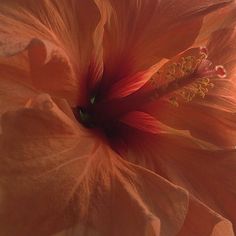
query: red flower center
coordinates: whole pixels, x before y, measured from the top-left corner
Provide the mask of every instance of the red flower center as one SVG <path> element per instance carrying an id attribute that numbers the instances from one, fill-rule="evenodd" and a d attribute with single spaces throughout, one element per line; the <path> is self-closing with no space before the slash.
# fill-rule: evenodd
<path id="1" fill-rule="evenodd" d="M 115 99 L 104 99 L 100 96 L 95 96 L 91 97 L 89 105 L 86 107 L 79 107 L 73 110 L 78 120 L 85 126 L 89 128 L 100 128 L 106 132 L 109 136 L 114 134 L 118 123 L 119 123 L 123 116 L 130 112 L 137 110 L 154 100 L 161 99 L 168 99 L 171 104 L 178 107 L 180 103 L 184 103 L 192 101 L 196 96 L 204 98 L 210 88 L 214 87 L 213 79 L 218 78 L 222 78 L 227 75 L 223 66 L 214 66 L 212 62 L 207 59 L 207 48 L 192 48 L 170 60 L 142 87 L 128 96 Z"/>

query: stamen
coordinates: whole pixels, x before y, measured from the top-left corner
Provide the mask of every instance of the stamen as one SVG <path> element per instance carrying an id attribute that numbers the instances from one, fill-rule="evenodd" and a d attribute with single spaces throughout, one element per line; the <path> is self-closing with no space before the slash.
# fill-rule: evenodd
<path id="1" fill-rule="evenodd" d="M 190 49 L 190 56 L 186 52 L 184 56 L 180 56 L 176 59 L 171 64 L 169 63 L 161 69 L 157 79 L 152 80 L 152 85 L 157 88 L 153 94 L 153 99 L 165 96 L 169 97 L 169 102 L 175 106 L 179 106 L 179 101 L 189 102 L 193 100 L 196 96 L 204 98 L 210 89 L 214 87 L 214 84 L 211 82 L 213 78 L 224 78 L 226 75 L 226 71 L 224 67 L 220 65 L 216 66 L 213 66 L 213 63 L 207 59 L 208 55 L 208 51 L 206 47 L 202 47 L 198 49 Z M 159 83 L 157 82 L 159 79 Z"/>
<path id="2" fill-rule="evenodd" d="M 205 47 L 200 47 L 200 53 L 204 55 L 205 55 L 205 60 L 208 56 L 208 49 Z"/>
<path id="3" fill-rule="evenodd" d="M 178 107 L 179 107 L 179 103 L 177 102 L 177 98 L 176 97 L 173 97 L 169 98 L 169 101 L 173 106 Z"/>
<path id="4" fill-rule="evenodd" d="M 121 99 L 116 99 L 109 101 L 98 102 L 92 103 L 91 109 L 87 113 L 91 114 L 91 117 L 96 117 L 96 119 L 93 123 L 105 126 L 108 121 L 114 120 L 114 118 L 120 117 L 129 111 L 136 110 L 144 104 L 164 98 L 168 100 L 174 106 L 178 107 L 182 103 L 190 102 L 196 97 L 204 98 L 210 89 L 214 87 L 213 81 L 216 77 L 221 78 L 226 75 L 225 70 L 223 66 L 214 66 L 211 61 L 207 57 L 207 48 L 191 48 L 182 54 L 177 56 L 163 65 L 155 75 L 140 89 L 126 97 Z"/>

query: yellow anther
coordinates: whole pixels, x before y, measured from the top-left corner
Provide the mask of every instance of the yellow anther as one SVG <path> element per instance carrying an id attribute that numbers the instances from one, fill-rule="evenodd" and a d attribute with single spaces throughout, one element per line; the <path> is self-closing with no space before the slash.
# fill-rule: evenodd
<path id="1" fill-rule="evenodd" d="M 210 79 L 208 78 L 202 78 L 204 79 L 200 80 L 200 83 L 206 86 L 210 83 Z"/>
<path id="2" fill-rule="evenodd" d="M 203 98 L 204 98 L 206 94 L 202 91 L 199 91 L 198 95 Z"/>
<path id="3" fill-rule="evenodd" d="M 186 91 L 180 91 L 180 96 L 181 94 L 182 98 L 185 98 L 186 96 Z"/>
<path id="4" fill-rule="evenodd" d="M 199 58 L 201 61 L 206 59 L 207 58 L 207 54 L 203 53 L 201 53 Z"/>
<path id="5" fill-rule="evenodd" d="M 172 63 L 168 63 L 166 67 L 161 71 L 160 78 L 166 79 L 166 83 L 161 81 L 161 86 L 157 84 L 155 86 L 159 93 L 159 97 L 166 96 L 163 94 L 171 94 L 169 100 L 172 105 L 178 107 L 180 102 L 188 102 L 192 101 L 196 97 L 200 97 L 204 98 L 208 92 L 208 89 L 214 87 L 214 84 L 210 82 L 213 77 L 207 70 L 209 65 L 209 72 L 211 72 L 210 62 L 206 61 L 207 55 L 204 49 L 204 52 L 195 53 L 189 56 L 184 56 L 180 57 Z"/>
<path id="6" fill-rule="evenodd" d="M 175 71 L 176 63 L 174 63 L 168 66 L 168 72 L 171 74 L 175 74 Z"/>
<path id="7" fill-rule="evenodd" d="M 176 97 L 173 97 L 169 98 L 169 101 L 173 106 L 178 107 L 179 107 L 179 103 L 177 102 L 177 98 Z"/>
<path id="8" fill-rule="evenodd" d="M 174 75 L 167 72 L 167 73 L 165 77 L 167 80 L 172 80 L 176 79 Z"/>
<path id="9" fill-rule="evenodd" d="M 209 83 L 208 86 L 210 88 L 214 88 L 214 84 L 213 83 Z"/>

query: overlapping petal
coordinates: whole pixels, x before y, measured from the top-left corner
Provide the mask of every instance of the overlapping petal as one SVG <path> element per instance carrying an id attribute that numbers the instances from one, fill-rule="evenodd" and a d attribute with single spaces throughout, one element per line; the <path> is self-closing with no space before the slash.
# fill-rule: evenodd
<path id="1" fill-rule="evenodd" d="M 212 10 L 223 5 L 231 1 L 168 1 L 147 0 L 143 1 L 112 1 L 107 1 L 112 7 L 111 21 L 107 24 L 104 36 L 104 54 L 105 72 L 103 80 L 104 91 L 111 85 L 111 81 L 115 81 L 148 68 L 156 63 L 164 57 L 170 57 L 187 48 L 191 45 L 197 36 L 201 27 L 202 20 L 202 16 L 208 13 Z"/>
<path id="2" fill-rule="evenodd" d="M 4 114 L 2 120 L 3 133 L 0 138 L 1 152 L 1 192 L 0 231 L 3 236 L 14 235 L 24 236 L 37 235 L 50 235 L 65 230 L 72 235 L 133 235 L 175 235 L 180 230 L 188 210 L 188 194 L 184 190 L 173 185 L 159 176 L 140 167 L 124 162 L 99 139 L 93 133 L 89 133 L 75 123 L 61 110 L 55 104 L 47 95 L 41 95 L 35 99 L 30 100 L 24 108 Z"/>
<path id="3" fill-rule="evenodd" d="M 99 98 L 117 99 L 124 98 L 140 89 L 152 76 L 162 64 L 161 59 L 173 56 L 192 45 L 199 32 L 204 15 L 231 2 L 230 0 L 184 1 L 161 0 L 127 1 L 106 0 L 68 1 L 45 0 L 37 2 L 30 0 L 17 1 L 11 0 L 2 2 L 0 17 L 1 38 L 0 55 L 11 57 L 0 59 L 0 98 L 5 101 L 0 103 L 1 124 L 0 149 L 0 175 L 1 187 L 0 234 L 4 236 L 48 236 L 52 235 L 121 236 L 212 235 L 234 235 L 230 221 L 236 226 L 235 203 L 235 149 L 219 151 L 212 145 L 203 140 L 222 146 L 235 146 L 235 95 L 231 84 L 222 79 L 215 82 L 216 86 L 204 101 L 197 100 L 177 109 L 166 104 L 165 99 L 143 106 L 141 110 L 134 110 L 122 116 L 116 117 L 120 126 L 119 137 L 124 145 L 117 148 L 115 139 L 107 140 L 101 133 L 94 129 L 89 131 L 77 123 L 69 106 L 86 105 L 94 92 L 98 92 Z M 227 67 L 231 79 L 234 74 L 234 29 L 226 29 L 222 26 L 220 31 L 215 33 L 209 43 L 209 49 L 211 60 Z M 36 96 L 42 91 L 56 97 L 52 100 L 48 95 Z M 109 147 L 110 143 L 123 159 Z M 225 55 L 224 60 L 220 57 L 222 49 Z M 199 41 L 204 39 L 204 29 Z M 221 45 L 219 50 L 215 50 L 216 45 Z M 182 128 L 191 132 L 181 132 Z M 175 127 L 170 128 L 162 123 Z"/>
<path id="4" fill-rule="evenodd" d="M 160 177 L 140 167 L 124 162 L 100 140 L 96 138 L 95 134 L 90 134 L 71 120 L 65 113 L 58 108 L 48 96 L 43 95 L 29 101 L 25 108 L 5 114 L 2 119 L 3 133 L 1 137 L 1 185 L 2 196 L 1 225 L 1 235 L 12 235 L 49 235 L 61 231 L 71 235 L 104 235 L 176 235 L 180 230 L 180 235 L 187 235 L 190 231 L 188 221 L 198 224 L 198 229 L 203 231 L 195 231 L 200 235 L 221 228 L 221 224 L 226 224 L 223 230 L 228 230 L 229 235 L 233 235 L 230 224 L 221 217 L 212 212 L 181 189 L 171 184 Z M 195 218 L 195 214 L 201 216 L 204 221 Z M 22 224 L 22 217 L 27 224 Z M 125 225 L 129 221 L 129 226 Z"/>
<path id="5" fill-rule="evenodd" d="M 203 147 L 189 137 L 186 136 L 181 138 L 175 134 L 163 134 L 155 135 L 138 131 L 128 132 L 126 127 L 126 132 L 133 137 L 124 138 L 129 151 L 123 152 L 123 156 L 124 156 L 134 163 L 139 164 L 154 171 L 174 183 L 183 187 L 214 211 L 232 222 L 235 228 L 236 223 L 234 202 L 236 196 L 235 187 L 235 163 L 236 153 L 235 149 L 229 150 L 209 150 L 207 146 Z"/>
<path id="6" fill-rule="evenodd" d="M 197 137 L 221 146 L 235 146 L 236 141 L 235 124 L 235 116 L 236 112 L 235 107 L 236 102 L 235 91 L 235 53 L 234 43 L 235 39 L 235 29 L 231 27 L 214 32 L 208 43 L 209 53 L 209 60 L 210 60 L 217 65 L 223 65 L 227 71 L 227 78 L 216 78 L 211 80 L 215 87 L 210 89 L 208 93 L 204 98 L 194 98 L 193 101 L 183 104 L 178 107 L 171 105 L 167 100 L 163 99 L 157 100 L 149 104 L 143 108 L 144 111 L 149 113 L 158 119 L 167 124 L 178 129 L 190 130 L 191 134 Z"/>
<path id="7" fill-rule="evenodd" d="M 18 108 L 24 105 L 28 99 L 28 98 L 33 96 L 37 94 L 37 91 L 30 86 L 29 65 L 27 61 L 27 54 L 23 53 L 20 53 L 14 57 L 10 57 L 0 58 L 0 78 L 1 76 L 0 83 L 0 114 L 1 114 L 9 110 Z"/>
<path id="8" fill-rule="evenodd" d="M 74 104 L 83 104 L 87 102 L 89 94 L 89 88 L 100 79 L 103 68 L 103 52 L 102 47 L 103 33 L 103 29 L 108 17 L 105 12 L 99 12 L 98 7 L 94 1 L 53 1 L 41 1 L 36 4 L 30 0 L 12 1 L 2 3 L 1 10 L 1 46 L 1 54 L 8 54 L 24 48 L 34 38 L 44 42 L 44 47 L 41 43 L 41 58 L 45 54 L 44 50 L 49 49 L 49 55 L 53 46 L 53 60 L 46 65 L 41 73 L 40 78 L 34 77 L 41 86 L 43 84 L 37 80 L 47 80 L 50 88 L 43 86 L 44 91 L 58 90 L 58 86 L 54 81 L 58 79 L 59 85 L 65 72 L 61 70 L 62 62 L 57 60 L 66 60 L 70 68 L 73 67 L 73 75 L 77 80 L 77 100 L 71 99 Z M 76 89 L 70 86 L 71 94 Z M 45 74 L 47 70 L 47 77 L 42 78 Z M 69 94 L 59 94 L 69 96 Z M 75 81 L 71 82 L 74 86 Z"/>
<path id="9" fill-rule="evenodd" d="M 170 126 L 183 130 L 190 130 L 191 134 L 196 137 L 205 140 L 221 147 L 230 147 L 235 146 L 236 138 L 234 130 L 235 126 L 235 111 L 227 108 L 227 101 L 225 101 L 226 105 L 223 107 L 221 102 L 220 105 L 214 104 L 215 100 L 211 100 L 214 105 L 213 107 L 205 105 L 201 102 L 200 104 L 189 104 L 182 107 L 177 108 L 173 106 L 173 105 L 166 101 L 162 101 L 151 105 L 144 108 L 145 112 L 150 112 L 152 115 Z M 230 108 L 233 108 L 232 103 L 230 103 Z M 191 116 L 188 115 L 191 114 Z"/>
<path id="10" fill-rule="evenodd" d="M 204 18 L 202 27 L 196 40 L 195 43 L 198 46 L 206 45 L 206 44 L 213 33 L 221 29 L 232 27 L 235 23 L 235 10 L 236 8 L 235 1 L 232 1 L 229 5 L 223 8 L 213 12 L 209 14 Z"/>

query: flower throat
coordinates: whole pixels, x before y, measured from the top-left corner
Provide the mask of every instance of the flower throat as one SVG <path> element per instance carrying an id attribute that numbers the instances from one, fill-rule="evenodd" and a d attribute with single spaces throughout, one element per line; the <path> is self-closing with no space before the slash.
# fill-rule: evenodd
<path id="1" fill-rule="evenodd" d="M 187 103 L 192 101 L 196 97 L 204 98 L 208 92 L 208 90 L 214 87 L 213 79 L 224 78 L 227 73 L 222 65 L 214 66 L 212 62 L 207 59 L 208 55 L 207 49 L 205 48 L 192 48 L 170 60 L 141 88 L 133 93 L 125 97 L 117 99 L 109 100 L 99 98 L 98 100 L 96 96 L 91 96 L 89 104 L 87 107 L 78 107 L 74 109 L 74 113 L 78 121 L 86 127 L 89 128 L 100 128 L 111 134 L 115 123 L 119 122 L 123 115 L 127 114 L 129 112 L 137 110 L 144 105 L 160 99 L 164 99 L 168 101 L 174 106 L 178 106 L 182 103 Z"/>

